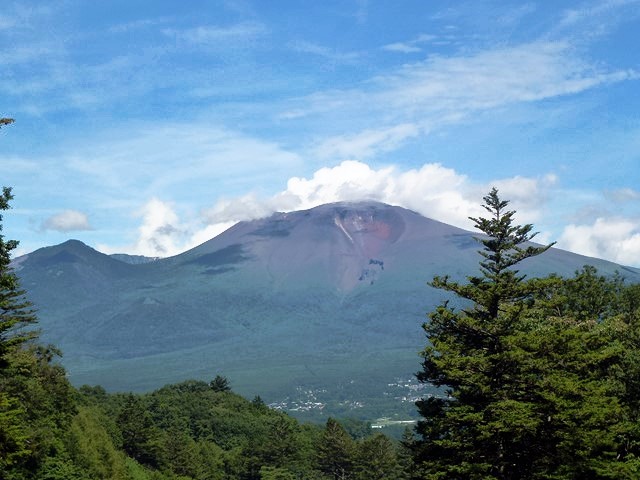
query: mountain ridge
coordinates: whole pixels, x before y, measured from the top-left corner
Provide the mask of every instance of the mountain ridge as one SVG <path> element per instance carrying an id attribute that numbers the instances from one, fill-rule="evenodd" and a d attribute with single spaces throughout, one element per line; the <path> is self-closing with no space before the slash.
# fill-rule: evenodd
<path id="1" fill-rule="evenodd" d="M 425 346 L 421 328 L 426 313 L 447 298 L 445 294 L 426 285 L 434 275 L 448 275 L 457 280 L 478 272 L 477 234 L 430 219 L 410 210 L 374 202 L 340 203 L 238 223 L 209 241 L 179 255 L 141 264 L 127 264 L 74 240 L 38 250 L 16 260 L 18 274 L 39 311 L 44 339 L 60 346 L 65 353 L 64 362 L 74 383 L 98 383 L 112 390 L 146 390 L 187 378 L 208 378 L 220 373 L 230 376 L 238 392 L 273 399 L 307 388 L 342 391 L 353 384 L 381 396 L 389 382 L 410 376 L 419 367 L 418 351 Z M 595 265 L 605 275 L 623 269 L 632 281 L 640 281 L 640 273 L 634 269 L 552 248 L 542 256 L 523 262 L 521 271 L 529 275 L 571 275 L 585 264 Z"/>

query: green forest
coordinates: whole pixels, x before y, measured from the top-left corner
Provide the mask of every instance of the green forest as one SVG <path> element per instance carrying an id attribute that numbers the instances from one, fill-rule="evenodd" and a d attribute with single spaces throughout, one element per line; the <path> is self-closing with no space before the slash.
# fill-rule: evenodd
<path id="1" fill-rule="evenodd" d="M 424 326 L 426 347 L 416 361 L 417 379 L 441 388 L 446 395 L 423 398 L 417 405 L 421 420 L 398 441 L 373 431 L 364 423 L 330 418 L 324 425 L 305 424 L 269 407 L 258 397 L 250 401 L 234 393 L 228 379 L 219 375 L 209 381 L 189 380 L 145 394 L 109 393 L 99 386 L 72 387 L 60 362 L 57 347 L 38 343 L 36 315 L 10 266 L 11 253 L 19 244 L 0 235 L 0 477 L 7 480 L 28 479 L 221 479 L 267 480 L 320 479 L 640 479 L 640 285 L 626 284 L 622 275 L 606 278 L 587 265 L 573 277 L 526 278 L 518 273 L 517 263 L 534 261 L 550 247 L 530 243 L 535 235 L 532 225 L 514 225 L 514 213 L 494 188 L 484 199 L 487 218 L 472 218 L 479 232 L 479 273 L 458 284 L 445 275 L 433 279 L 431 284 L 449 294 L 451 299 L 429 313 Z M 0 196 L 0 213 L 10 209 L 12 189 L 4 187 Z"/>

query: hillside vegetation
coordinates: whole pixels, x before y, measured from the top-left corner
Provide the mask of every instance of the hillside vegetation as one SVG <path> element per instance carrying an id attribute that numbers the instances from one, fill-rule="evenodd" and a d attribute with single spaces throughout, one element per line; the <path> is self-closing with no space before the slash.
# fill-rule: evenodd
<path id="1" fill-rule="evenodd" d="M 9 265 L 9 255 L 18 242 L 0 240 L 0 477 L 7 480 L 180 479 L 261 480 L 470 479 L 494 480 L 521 479 L 636 479 L 640 473 L 640 285 L 627 284 L 621 276 L 601 276 L 594 267 L 586 267 L 570 278 L 552 277 L 527 279 L 514 268 L 521 260 L 544 253 L 547 247 L 531 246 L 531 225 L 512 226 L 512 214 L 494 190 L 485 200 L 491 217 L 475 219 L 481 232 L 481 275 L 468 277 L 467 283 L 458 283 L 445 276 L 433 279 L 434 286 L 457 295 L 459 302 L 447 302 L 433 311 L 424 327 L 429 343 L 422 354 L 423 364 L 417 378 L 439 388 L 439 395 L 427 395 L 417 403 L 422 417 L 414 435 L 408 430 L 398 443 L 360 423 L 328 419 L 324 425 L 303 424 L 283 413 L 269 408 L 259 397 L 249 401 L 232 392 L 228 379 L 219 375 L 209 382 L 190 380 L 166 386 L 147 394 L 109 393 L 99 386 L 72 387 L 64 368 L 56 362 L 57 348 L 39 344 L 32 329 L 36 318 Z M 8 209 L 12 190 L 4 188 L 0 210 Z"/>

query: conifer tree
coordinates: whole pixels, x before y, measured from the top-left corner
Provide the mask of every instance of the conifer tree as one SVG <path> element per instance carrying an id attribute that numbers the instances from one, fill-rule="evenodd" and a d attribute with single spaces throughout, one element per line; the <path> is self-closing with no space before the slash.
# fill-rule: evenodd
<path id="1" fill-rule="evenodd" d="M 317 460 L 319 468 L 325 475 L 335 480 L 345 480 L 350 478 L 352 472 L 355 448 L 354 441 L 340 424 L 332 418 L 328 418 L 327 422 L 317 447 Z"/>
<path id="2" fill-rule="evenodd" d="M 522 260 L 541 254 L 551 246 L 536 246 L 528 243 L 533 237 L 532 226 L 513 226 L 513 214 L 494 189 L 484 199 L 489 218 L 472 219 L 485 236 L 478 239 L 483 246 L 480 276 L 471 276 L 464 285 L 445 277 L 436 277 L 431 285 L 453 293 L 462 299 L 462 308 L 456 309 L 445 303 L 430 314 L 430 323 L 423 325 L 431 344 L 422 352 L 423 364 L 418 379 L 445 388 L 447 396 L 429 398 L 417 402 L 422 418 L 416 429 L 420 437 L 414 444 L 415 479 L 518 480 L 637 479 L 640 474 L 640 404 L 639 335 L 640 315 L 637 286 L 625 287 L 619 275 L 609 279 L 598 275 L 593 267 L 586 267 L 573 278 L 565 279 L 553 275 L 542 279 L 526 279 L 513 268 Z"/>
<path id="3" fill-rule="evenodd" d="M 402 475 L 401 470 L 393 443 L 388 437 L 381 433 L 376 433 L 358 442 L 356 452 L 354 466 L 355 480 L 399 480 Z"/>
<path id="4" fill-rule="evenodd" d="M 26 331 L 25 327 L 37 321 L 30 303 L 25 296 L 25 292 L 20 289 L 17 277 L 10 267 L 11 253 L 18 245 L 18 240 L 5 240 L 2 230 L 2 211 L 8 210 L 13 196 L 9 187 L 3 187 L 0 196 L 0 369 L 5 368 L 7 364 L 6 356 L 8 352 L 33 336 L 33 332 Z M 0 127 L 14 123 L 12 118 L 0 118 Z"/>
<path id="5" fill-rule="evenodd" d="M 421 478 L 436 479 L 468 479 L 523 478 L 513 469 L 527 468 L 522 458 L 529 438 L 526 434 L 530 417 L 521 411 L 522 403 L 511 400 L 513 385 L 510 379 L 517 375 L 518 363 L 507 355 L 510 349 L 508 340 L 520 318 L 527 301 L 532 295 L 537 283 L 526 280 L 513 267 L 523 260 L 544 253 L 552 245 L 538 246 L 529 243 L 535 234 L 531 225 L 514 225 L 514 211 L 507 209 L 508 201 L 501 200 L 495 187 L 484 199 L 489 218 L 470 218 L 484 235 L 476 239 L 482 244 L 480 268 L 481 275 L 468 277 L 468 283 L 453 282 L 448 276 L 434 278 L 432 286 L 453 293 L 463 300 L 464 308 L 458 310 L 445 303 L 430 314 L 430 321 L 423 326 L 430 343 L 422 353 L 422 369 L 417 375 L 420 381 L 447 388 L 448 398 L 428 398 L 417 403 L 423 419 L 416 428 L 422 439 L 416 444 L 416 458 Z"/>

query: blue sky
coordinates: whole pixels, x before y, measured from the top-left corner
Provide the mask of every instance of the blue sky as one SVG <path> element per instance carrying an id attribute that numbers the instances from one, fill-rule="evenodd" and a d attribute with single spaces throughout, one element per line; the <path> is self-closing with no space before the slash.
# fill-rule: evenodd
<path id="1" fill-rule="evenodd" d="M 74 237 L 106 253 L 122 252 L 161 256 L 176 254 L 218 234 L 234 222 L 338 200 L 373 199 L 407 207 L 433 218 L 470 229 L 467 216 L 481 214 L 478 203 L 494 185 L 518 212 L 518 221 L 534 223 L 542 241 L 558 240 L 559 247 L 640 267 L 640 4 L 639 0 L 618 0 L 549 2 L 381 0 L 301 1 L 56 1 L 5 0 L 0 15 L 0 116 L 16 118 L 16 123 L 0 131 L 0 183 L 14 188 L 13 209 L 4 216 L 5 234 L 21 241 L 20 254 Z"/>

